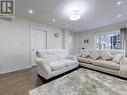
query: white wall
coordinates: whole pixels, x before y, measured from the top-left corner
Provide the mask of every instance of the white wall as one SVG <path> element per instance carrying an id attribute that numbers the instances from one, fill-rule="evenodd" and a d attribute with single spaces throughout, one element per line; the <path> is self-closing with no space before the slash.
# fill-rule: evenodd
<path id="1" fill-rule="evenodd" d="M 46 25 L 41 24 L 34 22 L 33 22 L 29 20 L 19 18 L 15 18 L 13 22 L 11 22 L 0 20 L 0 74 L 2 73 L 6 73 L 12 71 L 18 70 L 26 68 L 29 68 L 31 66 L 30 59 L 30 37 L 31 27 L 36 28 L 40 28 L 47 31 L 47 48 L 57 48 L 55 49 L 61 48 L 59 49 L 63 48 L 63 31 L 60 29 Z M 54 33 L 59 33 L 60 36 L 57 38 L 54 37 Z"/>
<path id="2" fill-rule="evenodd" d="M 47 31 L 48 29 L 47 36 L 47 48 L 50 49 L 62 49 L 63 47 L 63 31 L 61 29 L 50 27 L 46 28 Z M 56 37 L 54 37 L 54 33 L 59 33 L 59 35 L 56 39 Z"/>
<path id="3" fill-rule="evenodd" d="M 81 44 L 82 42 L 80 37 L 81 37 L 80 33 L 79 32 L 75 32 L 74 35 L 74 54 L 77 54 L 81 49 Z"/>
<path id="4" fill-rule="evenodd" d="M 97 29 L 93 29 L 88 31 L 80 32 L 76 33 L 75 39 L 76 41 L 75 40 L 76 44 L 75 48 L 76 46 L 75 50 L 77 54 L 81 49 L 82 48 L 91 49 L 95 49 L 95 42 L 96 34 L 98 33 L 109 32 L 113 31 L 120 30 L 120 28 L 122 28 L 127 27 L 127 21 L 125 21 L 120 23 L 119 23 L 107 26 L 98 28 Z M 87 40 L 88 38 L 89 42 L 88 44 L 84 44 L 83 40 Z"/>
<path id="5" fill-rule="evenodd" d="M 74 54 L 74 33 L 66 30 L 64 30 L 64 48 L 69 51 L 69 54 Z"/>

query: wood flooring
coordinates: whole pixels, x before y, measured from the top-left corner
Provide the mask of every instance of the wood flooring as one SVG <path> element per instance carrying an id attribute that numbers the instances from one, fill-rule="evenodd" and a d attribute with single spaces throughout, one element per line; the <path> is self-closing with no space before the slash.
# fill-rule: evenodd
<path id="1" fill-rule="evenodd" d="M 67 72 L 52 78 L 48 80 L 46 80 L 38 75 L 37 72 L 37 68 L 36 66 L 34 67 L 30 67 L 32 68 L 22 70 L 9 73 L 0 75 L 0 95 L 29 95 L 29 91 L 42 85 L 49 82 L 59 78 L 65 75 L 71 73 L 69 72 L 74 72 L 72 71 L 79 69 L 77 68 L 76 68 Z"/>
<path id="2" fill-rule="evenodd" d="M 1 75 L 0 76 L 0 95 L 29 95 L 29 90 L 31 90 L 44 84 L 44 81 L 39 77 L 38 76 L 36 69 L 36 67 L 33 67 L 31 68 L 19 71 L 14 72 Z"/>

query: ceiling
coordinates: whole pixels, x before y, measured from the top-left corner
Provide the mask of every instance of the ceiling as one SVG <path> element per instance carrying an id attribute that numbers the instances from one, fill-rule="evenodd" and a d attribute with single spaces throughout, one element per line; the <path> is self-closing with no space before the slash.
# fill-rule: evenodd
<path id="1" fill-rule="evenodd" d="M 127 20 L 127 0 L 121 0 L 122 2 L 122 4 L 118 6 L 117 3 L 120 0 L 15 0 L 16 4 L 16 16 L 17 16 L 30 19 L 38 22 L 50 25 L 64 29 L 67 29 L 73 32 L 83 32 L 92 29 L 100 27 L 105 26 Z M 80 8 L 81 12 L 81 17 L 79 20 L 75 21 L 71 21 L 69 18 L 69 10 L 72 9 L 77 9 L 75 8 Z M 29 13 L 29 9 L 33 10 L 33 14 L 31 14 Z M 119 14 L 123 15 L 120 17 L 118 17 Z M 52 19 L 55 19 L 55 22 L 52 21 Z"/>

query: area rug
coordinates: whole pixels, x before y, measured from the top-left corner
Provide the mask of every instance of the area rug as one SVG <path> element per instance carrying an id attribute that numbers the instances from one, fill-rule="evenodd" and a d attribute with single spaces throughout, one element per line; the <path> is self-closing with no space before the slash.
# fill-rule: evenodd
<path id="1" fill-rule="evenodd" d="M 35 89 L 30 91 L 30 95 L 127 95 L 127 81 L 125 80 L 119 79 L 119 78 L 108 75 L 98 72 L 90 70 L 83 68 L 81 68 L 64 76 L 60 78 L 50 82 Z"/>

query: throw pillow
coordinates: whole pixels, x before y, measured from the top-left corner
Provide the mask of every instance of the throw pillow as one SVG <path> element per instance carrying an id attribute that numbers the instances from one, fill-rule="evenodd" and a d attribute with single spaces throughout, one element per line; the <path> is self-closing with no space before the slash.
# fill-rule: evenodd
<path id="1" fill-rule="evenodd" d="M 125 56 L 122 54 L 116 54 L 113 58 L 113 60 L 112 61 L 119 64 L 121 59 Z"/>
<path id="2" fill-rule="evenodd" d="M 113 58 L 112 54 L 108 51 L 104 50 L 105 51 L 100 52 L 100 56 L 101 56 L 103 60 L 109 60 Z"/>
<path id="3" fill-rule="evenodd" d="M 99 58 L 100 56 L 98 52 L 97 51 L 93 51 L 90 53 L 90 57 L 95 60 Z"/>
<path id="4" fill-rule="evenodd" d="M 81 53 L 81 57 L 85 58 L 89 56 L 89 52 L 90 51 L 86 50 Z"/>

